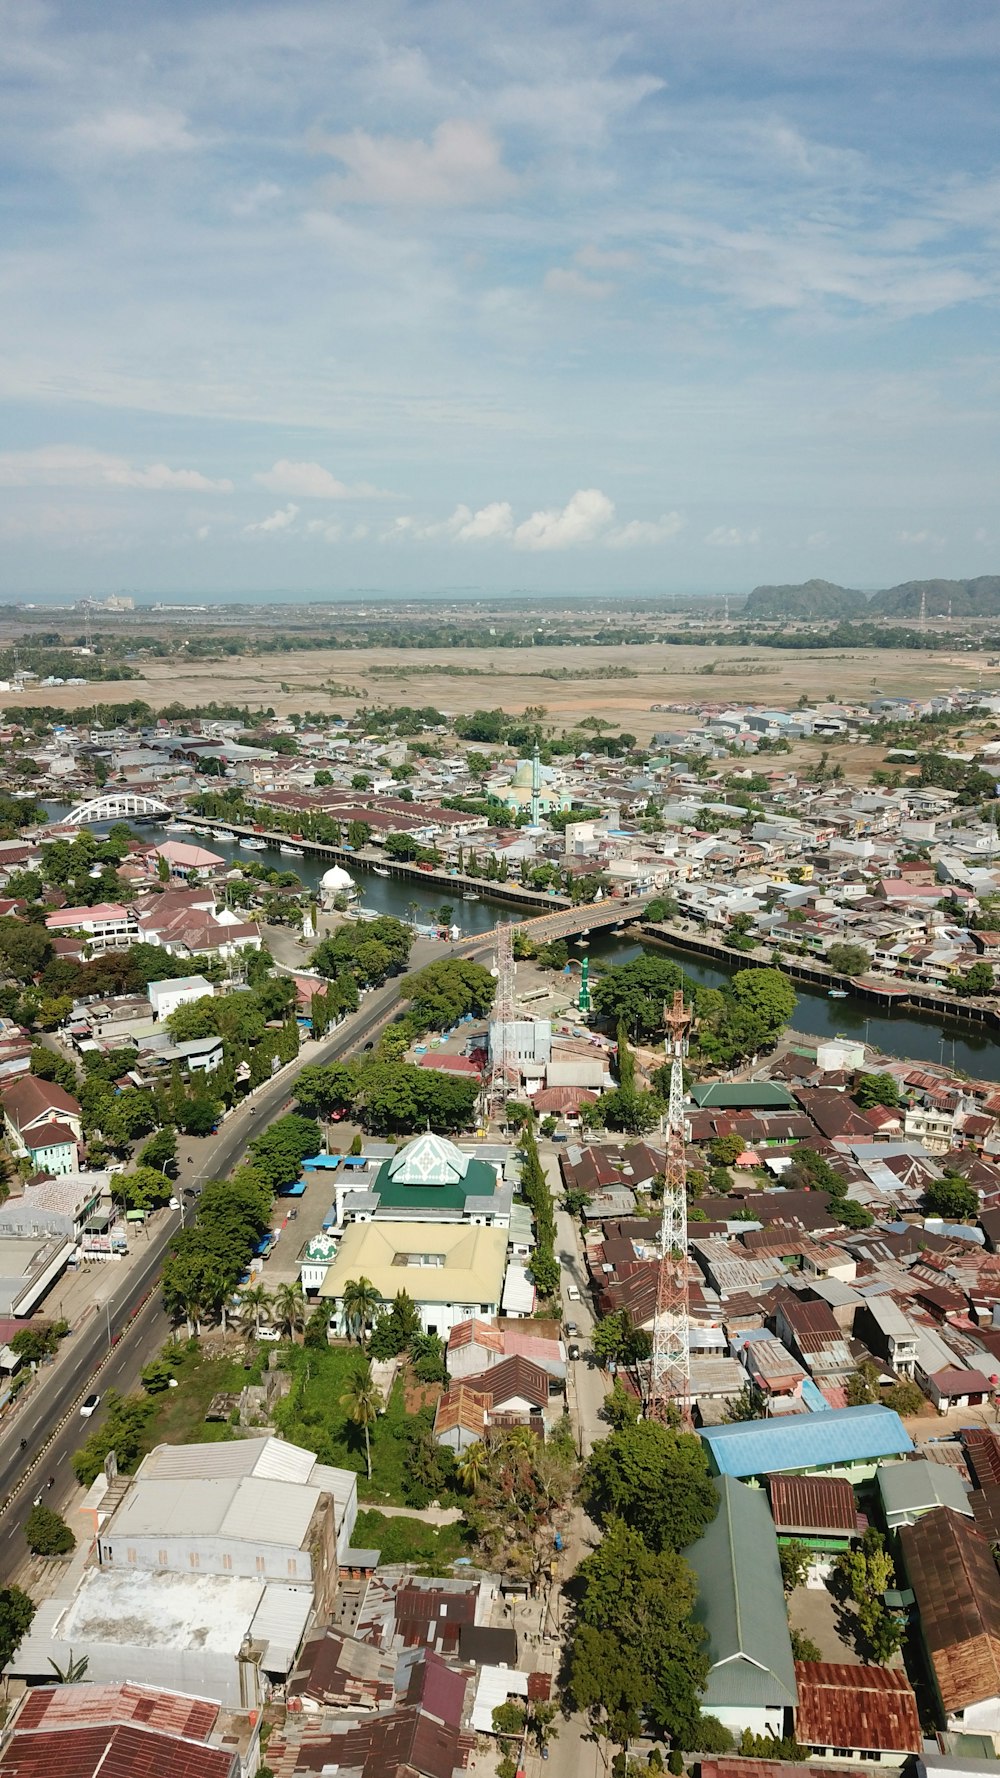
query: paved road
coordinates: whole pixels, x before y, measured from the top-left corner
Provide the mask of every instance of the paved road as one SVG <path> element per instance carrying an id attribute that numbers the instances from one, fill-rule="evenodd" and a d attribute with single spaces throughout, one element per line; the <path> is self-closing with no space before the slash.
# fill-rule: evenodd
<path id="1" fill-rule="evenodd" d="M 90 1390 L 127 1389 L 137 1385 L 140 1369 L 167 1339 L 172 1324 L 164 1312 L 157 1286 L 166 1247 L 182 1221 L 180 1211 L 156 1218 L 141 1265 L 135 1267 L 99 1313 L 87 1321 L 6 1424 L 0 1439 L 0 1575 L 6 1581 L 24 1557 L 23 1523 L 40 1488 L 53 1505 L 70 1489 L 71 1474 L 67 1461 L 100 1416 L 86 1424 L 79 1417 L 79 1403 Z M 254 1134 L 281 1114 L 291 1099 L 293 1081 L 305 1065 L 335 1061 L 364 1045 L 397 1003 L 402 977 L 365 996 L 359 1011 L 321 1042 L 307 1043 L 299 1057 L 228 1117 L 217 1135 L 200 1140 L 183 1138 L 178 1186 L 199 1189 L 204 1180 L 228 1175 Z M 183 1213 L 186 1221 L 194 1216 L 193 1202 Z M 57 1477 L 53 1490 L 46 1489 L 49 1474 Z"/>

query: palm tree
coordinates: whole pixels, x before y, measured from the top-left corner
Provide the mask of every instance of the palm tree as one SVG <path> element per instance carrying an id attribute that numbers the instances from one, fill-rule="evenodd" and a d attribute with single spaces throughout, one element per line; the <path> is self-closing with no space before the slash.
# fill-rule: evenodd
<path id="1" fill-rule="evenodd" d="M 350 1280 L 345 1283 L 343 1294 L 343 1319 L 349 1338 L 356 1338 L 364 1350 L 366 1329 L 373 1321 L 382 1301 L 380 1293 L 371 1281 L 363 1276 L 356 1280 Z"/>
<path id="2" fill-rule="evenodd" d="M 303 1289 L 300 1280 L 279 1285 L 273 1300 L 273 1309 L 276 1322 L 280 1330 L 288 1332 L 294 1343 L 297 1333 L 304 1328 L 305 1308 Z"/>
<path id="3" fill-rule="evenodd" d="M 371 1481 L 372 1471 L 370 1441 L 370 1428 L 384 1407 L 383 1397 L 372 1379 L 370 1365 L 366 1370 L 357 1372 L 348 1388 L 340 1397 L 340 1404 L 354 1424 L 363 1427 L 365 1443 L 367 1475 Z"/>
<path id="4" fill-rule="evenodd" d="M 196 1292 L 192 1292 L 179 1301 L 178 1306 L 186 1321 L 189 1337 L 200 1337 L 202 1329 L 201 1324 L 205 1306 L 200 1296 Z"/>
<path id="5" fill-rule="evenodd" d="M 477 1440 L 460 1455 L 456 1468 L 456 1475 L 462 1487 L 470 1494 L 474 1494 L 485 1478 L 489 1465 L 489 1454 L 485 1445 L 481 1440 Z"/>
<path id="6" fill-rule="evenodd" d="M 264 1315 L 270 1309 L 271 1303 L 270 1294 L 263 1282 L 246 1286 L 240 1291 L 238 1300 L 241 1318 L 253 1321 L 255 1333 L 259 1335 Z"/>

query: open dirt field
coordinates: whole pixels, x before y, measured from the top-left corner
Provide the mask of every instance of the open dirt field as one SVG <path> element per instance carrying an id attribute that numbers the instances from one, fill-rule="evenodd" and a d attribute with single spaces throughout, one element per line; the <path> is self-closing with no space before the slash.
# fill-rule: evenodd
<path id="1" fill-rule="evenodd" d="M 141 697 L 157 708 L 178 699 L 189 707 L 224 698 L 273 708 L 279 714 L 310 711 L 352 713 L 358 703 L 433 705 L 451 715 L 494 706 L 518 714 L 528 706 L 544 706 L 546 722 L 560 728 L 573 726 L 587 715 L 598 715 L 647 742 L 656 730 L 687 726 L 681 714 L 651 710 L 651 705 L 679 703 L 694 707 L 748 701 L 791 708 L 803 692 L 818 700 L 945 691 L 958 684 L 974 684 L 981 668 L 983 685 L 1000 684 L 1000 671 L 986 668 L 984 657 L 947 652 L 724 649 L 653 644 L 645 647 L 560 646 L 529 649 L 430 651 L 405 649 L 337 650 L 306 648 L 299 652 L 245 656 L 221 662 L 154 661 L 136 681 L 69 687 L 34 687 L 4 701 L 11 716 L 19 704 L 44 702 L 69 711 L 97 702 L 112 703 Z M 547 680 L 544 671 L 564 669 L 580 677 Z M 352 688 L 358 696 L 329 693 L 331 682 Z M 371 667 L 402 669 L 390 677 L 370 673 Z M 635 678 L 608 677 L 614 669 L 627 669 Z"/>

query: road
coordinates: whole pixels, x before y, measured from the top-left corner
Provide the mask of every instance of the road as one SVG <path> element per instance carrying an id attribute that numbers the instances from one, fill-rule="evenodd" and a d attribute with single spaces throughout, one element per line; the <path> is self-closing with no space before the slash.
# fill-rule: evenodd
<path id="1" fill-rule="evenodd" d="M 183 1221 L 192 1219 L 196 1206 L 190 1201 L 184 1211 L 158 1215 L 150 1229 L 147 1250 L 103 1308 L 76 1331 L 56 1362 L 43 1371 L 40 1383 L 6 1421 L 0 1441 L 0 1575 L 7 1582 L 24 1556 L 23 1523 L 39 1490 L 55 1506 L 69 1493 L 73 1479 L 68 1460 L 101 1415 L 86 1423 L 79 1416 L 79 1403 L 88 1392 L 135 1388 L 142 1366 L 159 1350 L 172 1329 L 156 1288 L 166 1248 Z M 293 1082 L 304 1066 L 338 1060 L 365 1043 L 396 1007 L 403 978 L 396 978 L 366 996 L 359 1010 L 322 1041 L 307 1043 L 299 1057 L 230 1114 L 217 1134 L 203 1139 L 183 1138 L 178 1187 L 197 1191 L 206 1179 L 227 1176 L 242 1155 L 250 1139 L 283 1112 L 290 1099 Z M 53 1490 L 47 1490 L 48 1475 L 57 1476 Z"/>

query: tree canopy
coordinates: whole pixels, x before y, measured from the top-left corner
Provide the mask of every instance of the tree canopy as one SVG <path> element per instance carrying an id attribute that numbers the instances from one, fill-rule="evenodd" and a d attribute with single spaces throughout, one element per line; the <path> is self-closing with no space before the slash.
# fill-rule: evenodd
<path id="1" fill-rule="evenodd" d="M 700 1536 L 718 1509 L 718 1497 L 710 1478 L 702 1440 L 649 1419 L 619 1428 L 595 1445 L 584 1473 L 583 1483 L 589 1509 L 603 1523 L 617 1517 L 639 1534 L 652 1551 L 681 1550 Z"/>

